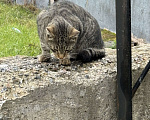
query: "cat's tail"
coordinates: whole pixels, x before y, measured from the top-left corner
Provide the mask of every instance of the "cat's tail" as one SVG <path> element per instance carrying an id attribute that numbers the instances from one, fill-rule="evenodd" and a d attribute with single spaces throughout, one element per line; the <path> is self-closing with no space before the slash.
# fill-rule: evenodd
<path id="1" fill-rule="evenodd" d="M 51 0 L 51 5 L 59 1 L 61 0 Z"/>
<path id="2" fill-rule="evenodd" d="M 58 0 L 54 0 L 54 3 L 60 1 Z"/>
<path id="3" fill-rule="evenodd" d="M 89 62 L 93 60 L 101 59 L 101 58 L 105 57 L 105 49 L 99 49 L 91 48 L 87 48 L 89 49 L 85 49 L 81 51 L 78 55 L 78 59 L 79 59 L 83 62 Z"/>

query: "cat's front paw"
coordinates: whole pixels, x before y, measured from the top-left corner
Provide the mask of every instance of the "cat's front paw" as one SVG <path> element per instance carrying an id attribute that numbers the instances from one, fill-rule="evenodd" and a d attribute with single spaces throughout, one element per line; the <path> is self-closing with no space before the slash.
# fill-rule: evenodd
<path id="1" fill-rule="evenodd" d="M 71 64 L 70 59 L 66 58 L 64 59 L 60 59 L 59 61 L 61 65 L 70 65 Z"/>
<path id="2" fill-rule="evenodd" d="M 49 55 L 39 55 L 38 57 L 38 61 L 41 62 L 50 62 L 51 58 L 51 56 Z"/>

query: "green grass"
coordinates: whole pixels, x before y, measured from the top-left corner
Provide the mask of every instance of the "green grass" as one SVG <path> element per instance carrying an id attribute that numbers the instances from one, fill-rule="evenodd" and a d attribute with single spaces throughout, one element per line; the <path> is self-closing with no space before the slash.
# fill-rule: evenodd
<path id="1" fill-rule="evenodd" d="M 35 56 L 41 53 L 40 44 L 38 34 L 37 32 L 36 17 L 39 12 L 35 7 L 31 6 L 25 6 L 27 7 L 17 5 L 13 5 L 7 4 L 3 2 L 0 2 L 0 57 L 4 57 L 11 56 L 20 55 Z M 116 38 L 116 35 L 113 33 L 105 29 L 103 29 L 102 32 L 102 37 L 104 41 L 110 41 L 110 40 L 115 42 Z M 20 33 L 15 32 L 13 29 L 12 29 L 13 27 L 18 29 L 22 32 Z"/>
<path id="2" fill-rule="evenodd" d="M 38 12 L 37 11 L 33 11 L 30 9 L 26 7 L 14 5 L 10 5 L 0 2 L 0 57 L 4 57 L 11 56 L 20 55 L 35 56 L 39 54 L 40 52 L 40 44 L 37 32 L 36 17 Z M 18 29 L 22 32 L 20 33 L 15 32 L 13 29 L 12 29 L 13 27 Z"/>

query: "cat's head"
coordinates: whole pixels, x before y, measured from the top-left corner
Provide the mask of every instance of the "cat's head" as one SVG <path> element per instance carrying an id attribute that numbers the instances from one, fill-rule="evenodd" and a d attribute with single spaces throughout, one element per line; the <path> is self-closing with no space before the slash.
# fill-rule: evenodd
<path id="1" fill-rule="evenodd" d="M 59 23 L 61 24 L 54 24 L 48 25 L 48 27 L 46 29 L 46 39 L 50 48 L 58 59 L 62 59 L 68 56 L 70 51 L 71 51 L 74 46 L 75 45 L 78 38 L 78 36 L 80 32 L 76 29 L 70 25 L 68 24 L 63 24 Z"/>

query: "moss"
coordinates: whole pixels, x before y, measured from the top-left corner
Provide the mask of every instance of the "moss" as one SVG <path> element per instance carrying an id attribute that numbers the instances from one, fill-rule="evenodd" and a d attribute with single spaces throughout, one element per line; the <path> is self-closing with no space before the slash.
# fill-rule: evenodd
<path id="1" fill-rule="evenodd" d="M 104 41 L 115 41 L 116 39 L 116 34 L 108 30 L 104 29 L 102 29 L 101 32 L 103 40 Z"/>

